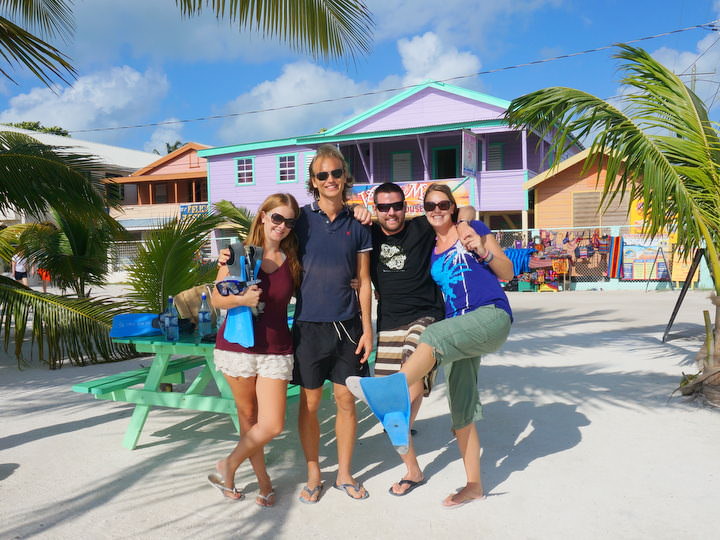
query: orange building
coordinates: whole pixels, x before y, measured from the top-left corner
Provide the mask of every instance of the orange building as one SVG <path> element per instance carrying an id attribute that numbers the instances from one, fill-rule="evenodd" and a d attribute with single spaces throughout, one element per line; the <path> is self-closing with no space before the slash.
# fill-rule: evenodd
<path id="1" fill-rule="evenodd" d="M 586 149 L 561 162 L 556 166 L 537 175 L 524 184 L 524 188 L 530 193 L 530 197 L 534 202 L 534 227 L 538 229 L 559 229 L 571 227 L 604 227 L 630 225 L 630 218 L 628 212 L 630 201 L 628 196 L 617 197 L 604 212 L 598 212 L 606 173 L 604 164 L 599 175 L 596 164 L 583 173 L 583 166 L 590 150 Z"/>

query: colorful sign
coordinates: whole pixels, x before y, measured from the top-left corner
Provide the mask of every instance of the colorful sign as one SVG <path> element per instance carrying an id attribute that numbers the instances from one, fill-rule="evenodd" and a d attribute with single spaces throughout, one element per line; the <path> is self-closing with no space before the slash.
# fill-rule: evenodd
<path id="1" fill-rule="evenodd" d="M 642 235 L 631 235 L 623 235 L 623 280 L 659 280 L 666 281 L 670 279 L 668 264 L 671 252 L 671 245 L 668 236 L 659 236 L 652 240 L 647 239 Z"/>
<path id="2" fill-rule="evenodd" d="M 407 206 L 406 213 L 408 217 L 423 215 L 423 199 L 428 186 L 434 183 L 439 183 L 448 185 L 452 191 L 457 203 L 458 207 L 472 205 L 477 206 L 475 183 L 471 178 L 463 180 L 400 182 L 396 183 L 403 189 Z M 373 195 L 375 190 L 380 184 L 356 184 L 352 189 L 349 204 L 361 204 L 374 211 Z"/>
<path id="3" fill-rule="evenodd" d="M 209 210 L 207 203 L 195 203 L 191 204 L 180 204 L 180 217 L 191 216 L 204 216 L 208 214 Z"/>
<path id="4" fill-rule="evenodd" d="M 476 136 L 470 130 L 462 130 L 462 174 L 465 176 L 476 177 L 478 160 L 477 157 L 477 151 L 478 145 Z"/>

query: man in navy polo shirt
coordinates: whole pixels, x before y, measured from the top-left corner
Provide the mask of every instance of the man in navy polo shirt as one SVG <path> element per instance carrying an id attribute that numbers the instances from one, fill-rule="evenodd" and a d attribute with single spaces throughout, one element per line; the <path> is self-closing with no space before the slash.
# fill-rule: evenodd
<path id="1" fill-rule="evenodd" d="M 351 184 L 347 165 L 341 153 L 332 144 L 320 146 L 309 167 L 308 191 L 314 196 L 315 202 L 302 208 L 295 230 L 299 242 L 303 277 L 298 295 L 293 328 L 295 363 L 293 382 L 302 386 L 299 413 L 299 433 L 308 468 L 308 480 L 300 495 L 300 501 L 310 504 L 318 501 L 323 487 L 319 462 L 320 431 L 318 417 L 323 385 L 326 380 L 332 381 L 336 406 L 336 420 L 335 427 L 338 457 L 338 470 L 334 487 L 343 491 L 354 500 L 368 498 L 368 492 L 352 476 L 351 467 L 356 435 L 357 420 L 354 396 L 346 389 L 345 380 L 350 375 L 367 376 L 369 372 L 367 361 L 372 349 L 370 260 L 372 244 L 369 230 L 356 221 L 345 205 L 346 191 Z M 350 284 L 352 278 L 359 280 L 357 294 Z"/>

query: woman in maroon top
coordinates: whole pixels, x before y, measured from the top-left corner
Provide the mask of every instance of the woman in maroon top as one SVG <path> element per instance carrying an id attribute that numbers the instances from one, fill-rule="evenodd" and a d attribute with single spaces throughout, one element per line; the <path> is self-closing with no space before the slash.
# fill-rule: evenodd
<path id="1" fill-rule="evenodd" d="M 242 462 L 249 458 L 259 484 L 258 505 L 266 507 L 275 505 L 275 495 L 264 461 L 263 446 L 283 431 L 288 381 L 292 378 L 293 361 L 292 340 L 287 321 L 287 306 L 300 281 L 300 267 L 297 251 L 297 241 L 292 229 L 299 214 L 298 204 L 292 195 L 280 193 L 269 196 L 261 205 L 246 240 L 246 245 L 263 246 L 263 257 L 259 274 L 260 284 L 249 287 L 239 295 L 222 296 L 214 289 L 212 300 L 215 308 L 226 309 L 242 306 L 255 307 L 261 302 L 265 304 L 263 314 L 254 321 L 254 347 L 246 348 L 224 339 L 225 322 L 219 329 L 214 356 L 216 368 L 223 373 L 233 393 L 239 416 L 241 437 L 237 445 L 227 457 L 217 462 L 216 472 L 208 476 L 209 481 L 231 499 L 242 499 L 245 494 L 234 485 L 235 472 Z M 217 281 L 223 280 L 229 273 L 228 267 L 224 265 L 218 270 Z"/>

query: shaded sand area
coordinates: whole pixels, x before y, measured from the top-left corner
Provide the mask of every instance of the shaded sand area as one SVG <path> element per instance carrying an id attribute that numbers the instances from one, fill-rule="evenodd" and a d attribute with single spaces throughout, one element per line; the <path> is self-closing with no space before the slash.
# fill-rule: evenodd
<path id="1" fill-rule="evenodd" d="M 484 449 L 482 467 L 488 499 L 449 510 L 439 504 L 445 496 L 463 484 L 463 469 L 450 431 L 443 383 L 425 402 L 417 423 L 416 445 L 428 482 L 405 497 L 392 497 L 386 490 L 404 474 L 399 460 L 364 404 L 358 407 L 360 422 L 354 469 L 372 496 L 356 502 L 337 490 L 327 489 L 318 505 L 303 505 L 296 499 L 304 480 L 304 461 L 296 433 L 297 402 L 289 404 L 286 431 L 268 447 L 267 459 L 279 501 L 274 509 L 262 509 L 253 503 L 258 488 L 247 463 L 238 472 L 237 485 L 248 490 L 248 498 L 238 502 L 225 501 L 205 480 L 216 459 L 226 454 L 235 442 L 230 420 L 223 415 L 152 409 L 137 450 L 124 450 L 120 445 L 132 411 L 131 405 L 96 400 L 69 390 L 74 383 L 148 364 L 146 359 L 54 371 L 36 366 L 20 371 L 6 355 L 0 363 L 0 538 L 23 538 L 518 538 L 708 538 L 717 536 L 720 430 L 720 411 L 698 401 L 669 395 L 679 382 L 681 371 L 694 372 L 694 356 L 703 341 L 702 309 L 708 309 L 707 292 L 689 292 L 667 344 L 659 342 L 678 292 L 510 293 L 517 322 L 503 351 L 484 359 L 479 375 L 486 417 L 478 425 Z M 322 405 L 321 452 L 326 487 L 332 486 L 336 464 L 331 403 Z"/>

